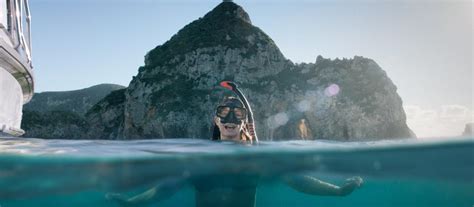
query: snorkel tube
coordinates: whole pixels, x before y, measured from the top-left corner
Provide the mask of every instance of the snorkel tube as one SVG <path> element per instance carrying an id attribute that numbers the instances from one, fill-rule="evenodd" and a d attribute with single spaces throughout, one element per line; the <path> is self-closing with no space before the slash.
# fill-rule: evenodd
<path id="1" fill-rule="evenodd" d="M 239 89 L 235 83 L 230 81 L 222 81 L 219 85 L 234 92 L 243 102 L 248 111 L 248 119 L 247 128 L 249 131 L 249 133 L 252 137 L 252 141 L 258 142 L 257 134 L 255 132 L 255 126 L 254 122 L 253 113 L 250 106 L 248 101 L 244 95 Z"/>

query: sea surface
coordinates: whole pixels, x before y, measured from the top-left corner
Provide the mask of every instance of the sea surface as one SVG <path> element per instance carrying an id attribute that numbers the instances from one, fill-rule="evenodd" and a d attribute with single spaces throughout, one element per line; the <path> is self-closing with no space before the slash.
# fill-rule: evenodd
<path id="1" fill-rule="evenodd" d="M 0 138 L 0 207 L 21 206 L 119 206 L 114 202 L 106 199 L 106 193 L 120 193 L 127 196 L 133 196 L 159 184 L 171 180 L 187 179 L 203 177 L 219 179 L 228 174 L 227 179 L 232 179 L 232 175 L 243 173 L 255 175 L 259 177 L 255 206 L 329 206 L 333 207 L 346 206 L 433 206 L 474 207 L 474 137 L 426 140 L 407 140 L 356 142 L 304 141 L 261 142 L 257 145 L 247 145 L 230 142 L 217 142 L 195 139 L 166 139 L 123 141 L 89 140 L 49 140 L 26 138 Z M 364 180 L 363 185 L 348 196 L 342 197 L 320 196 L 309 195 L 296 191 L 284 183 L 281 178 L 290 175 L 308 175 L 336 185 L 342 185 L 348 177 L 359 176 Z M 168 199 L 152 203 L 147 206 L 194 206 L 195 194 L 193 185 L 185 185 Z"/>

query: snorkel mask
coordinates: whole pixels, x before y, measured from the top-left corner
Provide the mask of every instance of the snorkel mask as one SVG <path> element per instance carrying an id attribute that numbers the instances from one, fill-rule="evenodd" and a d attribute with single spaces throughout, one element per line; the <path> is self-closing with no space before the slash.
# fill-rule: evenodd
<path id="1" fill-rule="evenodd" d="M 216 116 L 220 118 L 220 121 L 222 124 L 231 123 L 239 125 L 246 121 L 247 117 L 247 111 L 243 106 L 242 102 L 238 99 L 234 97 L 229 97 L 219 106 L 217 107 L 216 112 Z"/>

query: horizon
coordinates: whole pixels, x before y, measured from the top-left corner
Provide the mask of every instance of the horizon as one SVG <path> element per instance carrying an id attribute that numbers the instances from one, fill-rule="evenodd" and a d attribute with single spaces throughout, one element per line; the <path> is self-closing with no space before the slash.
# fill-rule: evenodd
<path id="1" fill-rule="evenodd" d="M 474 122 L 472 55 L 472 1 L 415 1 L 378 1 L 344 1 L 301 1 L 297 3 L 280 1 L 270 4 L 266 1 L 234 1 L 247 11 L 254 26 L 259 27 L 272 38 L 285 57 L 296 63 L 314 63 L 318 54 L 330 59 L 360 56 L 372 59 L 383 69 L 398 88 L 397 92 L 403 100 L 408 125 L 419 138 L 455 136 L 461 135 L 466 123 Z M 127 86 L 133 76 L 138 73 L 138 67 L 143 65 L 144 55 L 153 48 L 164 43 L 186 25 L 204 15 L 222 1 L 207 1 L 203 3 L 195 1 L 136 1 L 131 5 L 129 0 L 113 1 L 78 1 L 38 0 L 30 3 L 32 14 L 33 61 L 36 80 L 36 92 L 77 90 L 103 83 L 109 83 Z M 87 80 L 81 79 L 87 73 Z"/>

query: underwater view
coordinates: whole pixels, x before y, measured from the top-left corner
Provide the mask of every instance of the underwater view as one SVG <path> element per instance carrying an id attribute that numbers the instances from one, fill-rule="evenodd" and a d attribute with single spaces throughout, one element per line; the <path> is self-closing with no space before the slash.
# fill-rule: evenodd
<path id="1" fill-rule="evenodd" d="M 457 206 L 472 206 L 474 202 L 474 140 L 470 138 L 424 142 L 412 140 L 363 142 L 303 141 L 261 142 L 257 145 L 246 145 L 230 142 L 216 142 L 192 139 L 173 139 L 122 141 L 90 140 L 78 141 L 7 138 L 0 140 L 0 164 L 1 168 L 0 181 L 0 205 L 5 206 L 120 206 L 116 202 L 106 199 L 106 194 L 113 192 L 131 196 L 137 194 L 168 180 L 179 179 L 210 183 L 236 179 L 238 173 L 243 173 L 246 179 L 259 179 L 256 195 L 256 206 Z M 284 175 L 311 175 L 329 183 L 342 184 L 347 177 L 360 176 L 365 182 L 351 194 L 344 197 L 318 196 L 305 194 L 293 189 L 280 180 Z M 194 206 L 196 186 L 185 185 L 167 199 L 142 205 L 140 206 Z M 236 187 L 229 183 L 223 189 Z M 221 194 L 215 193 L 216 198 Z"/>

